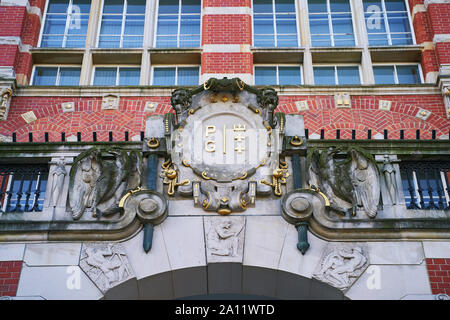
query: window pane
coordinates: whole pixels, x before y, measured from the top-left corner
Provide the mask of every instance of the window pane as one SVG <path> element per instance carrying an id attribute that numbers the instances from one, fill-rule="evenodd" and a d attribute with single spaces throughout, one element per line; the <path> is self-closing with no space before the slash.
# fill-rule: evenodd
<path id="1" fill-rule="evenodd" d="M 123 13 L 124 5 L 124 0 L 104 0 L 103 13 L 121 14 Z"/>
<path id="2" fill-rule="evenodd" d="M 275 85 L 277 84 L 276 77 L 276 67 L 255 67 L 255 85 Z"/>
<path id="3" fill-rule="evenodd" d="M 277 13 L 286 12 L 295 12 L 295 4 L 294 0 L 275 0 L 275 10 Z"/>
<path id="4" fill-rule="evenodd" d="M 256 13 L 272 13 L 273 11 L 273 7 L 272 0 L 254 0 L 253 3 L 253 12 Z"/>
<path id="5" fill-rule="evenodd" d="M 373 69 L 375 80 L 375 84 L 395 84 L 394 69 L 394 67 L 388 66 L 374 66 Z"/>
<path id="6" fill-rule="evenodd" d="M 421 83 L 418 67 L 419 66 L 397 66 L 397 71 L 398 83 L 401 84 L 416 84 Z"/>
<path id="7" fill-rule="evenodd" d="M 96 68 L 95 71 L 94 81 L 93 85 L 104 86 L 111 86 L 116 84 L 117 69 L 115 68 Z"/>
<path id="8" fill-rule="evenodd" d="M 299 67 L 279 67 L 279 85 L 297 85 L 301 84 L 301 80 L 300 69 Z"/>
<path id="9" fill-rule="evenodd" d="M 161 0 L 159 1 L 158 12 L 160 14 L 169 14 L 178 13 L 179 9 L 179 0 Z"/>
<path id="10" fill-rule="evenodd" d="M 48 13 L 67 13 L 69 2 L 69 0 L 50 0 L 48 6 Z"/>
<path id="11" fill-rule="evenodd" d="M 335 85 L 335 74 L 334 67 L 315 67 L 313 68 L 314 74 L 314 83 L 317 85 Z"/>
<path id="12" fill-rule="evenodd" d="M 57 68 L 55 67 L 36 67 L 34 76 L 33 85 L 54 85 L 56 84 L 57 72 Z"/>
<path id="13" fill-rule="evenodd" d="M 309 13 L 326 13 L 327 11 L 327 4 L 326 0 L 308 0 L 308 9 Z"/>
<path id="14" fill-rule="evenodd" d="M 388 11 L 406 11 L 406 6 L 404 0 L 385 0 L 385 4 L 387 12 Z"/>
<path id="15" fill-rule="evenodd" d="M 330 8 L 331 12 L 350 12 L 351 10 L 349 0 L 330 0 Z"/>
<path id="16" fill-rule="evenodd" d="M 139 85 L 140 79 L 140 68 L 119 68 L 119 85 Z"/>
<path id="17" fill-rule="evenodd" d="M 178 81 L 177 85 L 198 85 L 199 81 L 199 68 L 197 67 L 182 67 L 178 68 Z"/>
<path id="18" fill-rule="evenodd" d="M 127 14 L 140 14 L 144 15 L 145 13 L 146 0 L 128 0 L 127 3 Z"/>
<path id="19" fill-rule="evenodd" d="M 181 12 L 184 13 L 195 13 L 200 14 L 201 10 L 201 0 L 182 0 L 182 5 Z"/>
<path id="20" fill-rule="evenodd" d="M 153 81 L 153 85 L 175 85 L 175 68 L 154 68 Z"/>
<path id="21" fill-rule="evenodd" d="M 64 86 L 78 86 L 80 80 L 81 68 L 61 68 L 60 71 L 59 85 Z"/>
<path id="22" fill-rule="evenodd" d="M 91 0 L 73 0 L 72 5 L 72 7 L 79 7 L 73 10 L 72 12 L 84 14 L 89 14 L 90 12 L 90 10 Z"/>
<path id="23" fill-rule="evenodd" d="M 360 84 L 359 68 L 357 67 L 337 67 L 338 81 L 339 85 L 354 84 Z"/>

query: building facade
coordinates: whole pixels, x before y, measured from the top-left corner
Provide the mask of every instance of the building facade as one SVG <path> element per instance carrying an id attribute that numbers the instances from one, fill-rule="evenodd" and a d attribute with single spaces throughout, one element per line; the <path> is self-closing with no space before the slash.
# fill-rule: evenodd
<path id="1" fill-rule="evenodd" d="M 167 299 L 191 297 L 262 297 L 291 299 L 447 299 L 450 292 L 450 0 L 4 0 L 0 5 L 0 297 L 15 299 Z"/>

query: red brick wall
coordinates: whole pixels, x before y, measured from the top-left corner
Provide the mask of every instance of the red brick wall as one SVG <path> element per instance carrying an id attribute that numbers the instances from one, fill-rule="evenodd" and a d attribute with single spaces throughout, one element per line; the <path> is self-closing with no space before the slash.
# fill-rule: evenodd
<path id="1" fill-rule="evenodd" d="M 97 141 L 108 141 L 109 131 L 113 132 L 114 141 L 124 141 L 124 132 L 128 130 L 130 139 L 134 135 L 138 135 L 141 131 L 145 131 L 145 120 L 150 113 L 144 112 L 145 102 L 150 101 L 159 103 L 155 113 L 163 114 L 171 111 L 170 97 L 151 97 L 143 98 L 121 97 L 118 110 L 101 110 L 101 104 L 102 98 L 84 97 L 16 97 L 12 100 L 7 122 L 0 122 L 0 133 L 10 137 L 12 133 L 16 132 L 18 142 L 28 142 L 28 133 L 33 132 L 33 141 L 44 142 L 44 133 L 49 132 L 49 141 L 61 141 L 61 132 L 65 132 L 67 137 L 81 132 L 83 141 L 92 141 L 92 132 L 97 131 Z M 32 110 L 39 119 L 27 125 L 20 115 Z M 64 102 L 75 102 L 75 112 L 63 113 L 60 105 Z"/>
<path id="2" fill-rule="evenodd" d="M 251 7 L 252 0 L 203 0 L 203 7 Z"/>
<path id="3" fill-rule="evenodd" d="M 22 266 L 22 261 L 4 261 L 0 263 L 0 296 L 16 296 L 20 274 Z"/>
<path id="4" fill-rule="evenodd" d="M 108 141 L 108 133 L 112 130 L 115 141 L 124 141 L 124 131 L 129 131 L 130 138 L 145 130 L 145 120 L 149 113 L 144 112 L 145 102 L 150 101 L 160 103 L 155 113 L 160 114 L 171 112 L 170 97 L 147 97 L 143 98 L 129 97 L 121 97 L 119 110 L 101 110 L 101 97 L 13 97 L 7 122 L 0 122 L 0 133 L 9 137 L 16 131 L 17 141 L 28 142 L 28 132 L 33 132 L 33 141 L 44 141 L 44 133 L 49 132 L 50 141 L 60 141 L 62 132 L 66 132 L 66 137 L 82 132 L 82 141 L 92 141 L 92 131 L 96 131 L 98 141 Z M 310 110 L 300 112 L 305 118 L 305 125 L 310 134 L 319 133 L 322 128 L 326 131 L 326 138 L 335 138 L 337 129 L 341 129 L 341 139 L 351 139 L 351 129 L 357 130 L 357 139 L 367 139 L 367 130 L 371 128 L 373 136 L 377 133 L 383 133 L 383 129 L 389 129 L 389 139 L 399 139 L 399 130 L 405 130 L 405 139 L 415 139 L 416 130 L 421 129 L 421 139 L 431 139 L 431 130 L 436 130 L 437 136 L 448 134 L 450 123 L 446 117 L 441 95 L 407 95 L 403 96 L 352 96 L 352 109 L 335 109 L 333 96 L 280 96 L 280 102 L 276 112 L 296 113 L 295 101 L 308 100 Z M 34 112 L 38 120 L 27 125 L 20 115 L 30 110 Z M 426 122 L 415 117 L 420 107 L 433 112 Z M 393 101 L 391 111 L 378 110 L 378 103 L 380 99 Z M 61 107 L 62 102 L 75 102 L 75 112 L 63 113 Z"/>
<path id="5" fill-rule="evenodd" d="M 450 3 L 438 3 L 436 4 L 429 4 L 427 9 L 429 15 L 432 28 L 434 34 L 450 34 Z"/>
<path id="6" fill-rule="evenodd" d="M 295 101 L 308 100 L 309 110 L 300 112 L 304 116 L 305 126 L 311 134 L 315 133 L 319 134 L 321 129 L 325 129 L 325 139 L 332 139 L 336 138 L 336 130 L 339 129 L 341 133 L 341 139 L 351 139 L 351 131 L 356 129 L 356 139 L 367 139 L 367 130 L 372 130 L 372 137 L 377 133 L 384 134 L 384 129 L 388 129 L 389 139 L 400 139 L 400 130 L 404 130 L 404 139 L 416 139 L 416 129 L 421 129 L 421 139 L 432 139 L 432 130 L 436 130 L 437 136 L 448 134 L 450 123 L 446 117 L 441 95 L 417 95 L 406 96 L 352 96 L 352 109 L 336 109 L 334 105 L 334 98 L 330 96 L 281 96 L 277 111 L 288 113 L 297 113 Z M 415 117 L 420 107 L 433 112 L 425 122 Z M 387 100 L 392 101 L 391 111 L 378 110 L 379 100 Z"/>
<path id="7" fill-rule="evenodd" d="M 450 63 L 450 42 L 441 42 L 436 44 L 437 60 L 439 64 L 446 64 Z"/>
<path id="8" fill-rule="evenodd" d="M 253 74 L 253 57 L 251 53 L 203 53 L 201 59 L 201 64 L 202 74 L 207 73 L 246 73 Z"/>
<path id="9" fill-rule="evenodd" d="M 21 34 L 25 18 L 27 14 L 26 7 L 22 6 L 4 6 L 0 8 L 0 36 L 20 36 Z"/>
<path id="10" fill-rule="evenodd" d="M 252 23 L 250 15 L 235 15 L 227 14 L 225 15 L 204 15 L 202 23 L 202 44 L 252 44 Z"/>
<path id="11" fill-rule="evenodd" d="M 446 294 L 450 295 L 450 259 L 445 259 L 427 258 L 426 261 L 429 278 L 432 292 L 432 294 Z"/>

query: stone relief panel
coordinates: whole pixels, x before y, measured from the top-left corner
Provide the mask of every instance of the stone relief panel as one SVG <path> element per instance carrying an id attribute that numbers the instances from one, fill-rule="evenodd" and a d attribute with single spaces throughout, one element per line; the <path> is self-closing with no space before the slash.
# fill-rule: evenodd
<path id="1" fill-rule="evenodd" d="M 113 287 L 129 279 L 134 277 L 134 273 L 127 257 L 126 252 L 122 245 L 118 243 L 87 243 L 83 245 L 80 261 L 80 267 L 97 286 L 100 290 L 104 293 Z"/>
<path id="2" fill-rule="evenodd" d="M 369 259 L 367 245 L 365 244 L 352 244 L 330 243 L 325 249 L 313 275 L 314 278 L 319 280 L 344 291 L 350 287 L 369 265 Z"/>
<path id="3" fill-rule="evenodd" d="M 242 262 L 243 254 L 245 219 L 244 217 L 204 217 L 204 224 L 206 237 L 207 263 L 222 262 Z"/>

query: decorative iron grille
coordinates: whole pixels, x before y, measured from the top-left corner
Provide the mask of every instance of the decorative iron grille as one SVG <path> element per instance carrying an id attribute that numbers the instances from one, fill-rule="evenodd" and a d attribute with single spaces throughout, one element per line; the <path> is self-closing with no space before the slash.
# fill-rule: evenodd
<path id="1" fill-rule="evenodd" d="M 444 161 L 440 162 L 436 161 L 411 162 L 407 161 L 400 164 L 402 182 L 406 205 L 408 209 L 441 210 L 450 208 L 449 188 L 450 174 L 450 162 Z"/>
<path id="2" fill-rule="evenodd" d="M 42 211 L 43 207 L 48 177 L 48 166 L 41 164 L 27 164 L 25 165 L 0 165 L 0 212 L 21 212 Z"/>

